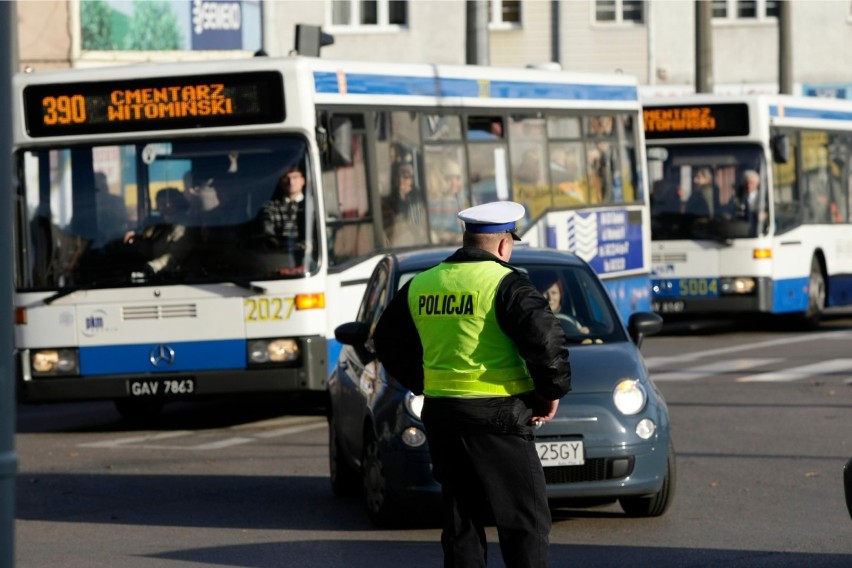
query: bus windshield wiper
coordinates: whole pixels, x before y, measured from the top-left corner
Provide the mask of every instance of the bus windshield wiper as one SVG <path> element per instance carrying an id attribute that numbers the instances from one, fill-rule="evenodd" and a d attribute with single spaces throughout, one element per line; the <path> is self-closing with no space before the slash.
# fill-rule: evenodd
<path id="1" fill-rule="evenodd" d="M 75 292 L 81 290 L 86 290 L 86 287 L 70 287 L 61 290 L 48 297 L 43 300 L 44 304 L 48 305 L 59 299 L 74 293 Z"/>
<path id="2" fill-rule="evenodd" d="M 249 281 L 240 280 L 232 279 L 226 279 L 225 281 L 235 285 L 246 290 L 260 294 L 264 294 L 267 292 L 267 288 L 255 284 Z"/>

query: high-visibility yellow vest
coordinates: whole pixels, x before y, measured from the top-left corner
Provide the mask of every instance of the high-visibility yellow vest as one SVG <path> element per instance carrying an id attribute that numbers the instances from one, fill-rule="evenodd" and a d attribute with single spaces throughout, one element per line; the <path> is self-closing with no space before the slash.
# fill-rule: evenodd
<path id="1" fill-rule="evenodd" d="M 500 280 L 512 270 L 496 262 L 477 262 L 443 263 L 418 275 L 412 280 L 408 297 L 409 307 L 423 346 L 424 356 L 424 395 L 440 397 L 464 397 L 507 396 L 532 391 L 534 386 L 525 364 L 512 340 L 501 330 L 496 318 L 495 299 Z"/>

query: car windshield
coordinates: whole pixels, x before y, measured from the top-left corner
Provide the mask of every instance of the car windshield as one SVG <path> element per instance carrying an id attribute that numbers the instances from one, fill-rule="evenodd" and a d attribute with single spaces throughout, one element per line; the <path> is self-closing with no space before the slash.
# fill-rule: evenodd
<path id="1" fill-rule="evenodd" d="M 731 238 L 754 237 L 765 232 L 767 215 L 764 163 L 760 146 L 719 144 L 713 145 L 656 146 L 648 148 L 649 177 L 652 189 L 651 213 L 652 217 L 652 240 L 666 240 L 702 239 L 723 241 Z"/>
<path id="2" fill-rule="evenodd" d="M 533 284 L 544 296 L 563 328 L 570 342 L 577 344 L 596 344 L 626 341 L 626 336 L 605 290 L 594 273 L 585 267 L 556 264 L 536 264 L 512 263 L 529 277 Z M 397 289 L 401 287 L 415 276 L 418 272 L 404 272 L 399 275 Z"/>
<path id="3" fill-rule="evenodd" d="M 18 289 L 68 291 L 77 289 L 133 286 L 149 283 L 166 284 L 264 280 L 299 277 L 316 269 L 318 263 L 316 199 L 305 139 L 294 137 L 173 140 L 93 146 L 60 147 L 19 151 L 19 205 L 17 209 L 18 269 L 16 273 Z"/>

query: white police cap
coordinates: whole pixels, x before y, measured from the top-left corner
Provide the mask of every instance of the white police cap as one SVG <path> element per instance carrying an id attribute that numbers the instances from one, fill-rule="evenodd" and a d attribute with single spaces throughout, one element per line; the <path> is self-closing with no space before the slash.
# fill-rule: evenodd
<path id="1" fill-rule="evenodd" d="M 510 232 L 514 240 L 522 240 L 516 233 L 516 221 L 522 218 L 525 214 L 525 209 L 523 205 L 510 201 L 497 201 L 468 208 L 458 213 L 458 218 L 465 222 L 465 230 L 472 233 L 491 233 Z"/>

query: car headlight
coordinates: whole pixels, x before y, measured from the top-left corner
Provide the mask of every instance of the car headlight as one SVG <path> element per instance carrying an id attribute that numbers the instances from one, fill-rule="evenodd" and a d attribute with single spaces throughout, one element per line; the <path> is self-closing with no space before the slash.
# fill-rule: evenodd
<path id="1" fill-rule="evenodd" d="M 638 413 L 644 408 L 647 398 L 644 388 L 637 379 L 624 379 L 618 383 L 613 391 L 613 400 L 616 407 L 620 412 L 626 415 L 633 415 Z"/>
<path id="2" fill-rule="evenodd" d="M 294 339 L 278 338 L 273 339 L 267 339 L 253 340 L 248 343 L 248 360 L 250 364 L 277 364 L 294 362 L 298 361 L 300 354 L 300 347 L 298 341 Z"/>
<path id="3" fill-rule="evenodd" d="M 424 402 L 424 395 L 416 395 L 410 391 L 408 391 L 405 396 L 404 403 L 406 409 L 411 416 L 418 420 L 421 420 L 421 414 Z"/>
<path id="4" fill-rule="evenodd" d="M 30 355 L 30 362 L 33 375 L 42 376 L 75 375 L 79 374 L 79 370 L 77 353 L 75 349 L 44 349 L 32 351 Z"/>

